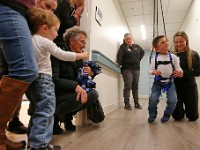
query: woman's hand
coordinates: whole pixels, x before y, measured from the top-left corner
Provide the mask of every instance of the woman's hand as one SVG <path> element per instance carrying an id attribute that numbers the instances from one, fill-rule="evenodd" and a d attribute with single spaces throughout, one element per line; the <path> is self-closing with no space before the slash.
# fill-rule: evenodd
<path id="1" fill-rule="evenodd" d="M 75 91 L 77 94 L 76 100 L 78 101 L 82 101 L 80 102 L 83 103 L 87 102 L 87 94 L 85 90 L 79 85 L 77 85 L 75 89 Z"/>
<path id="2" fill-rule="evenodd" d="M 161 72 L 158 70 L 154 70 L 152 73 L 152 75 L 161 75 Z"/>
<path id="3" fill-rule="evenodd" d="M 183 77 L 183 72 L 179 70 L 174 70 L 173 73 L 173 77 L 175 78 L 179 77 L 179 78 Z"/>
<path id="4" fill-rule="evenodd" d="M 82 5 L 84 5 L 84 0 L 77 0 L 77 2 L 75 3 L 77 6 L 78 7 Z"/>

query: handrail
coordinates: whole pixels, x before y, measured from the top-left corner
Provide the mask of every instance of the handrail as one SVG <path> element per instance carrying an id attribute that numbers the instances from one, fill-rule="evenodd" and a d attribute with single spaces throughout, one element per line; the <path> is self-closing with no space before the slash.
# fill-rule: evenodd
<path id="1" fill-rule="evenodd" d="M 98 63 L 102 64 L 107 67 L 120 74 L 121 72 L 120 68 L 116 66 L 116 64 L 110 59 L 106 56 L 100 52 L 96 50 L 92 50 L 92 61 L 96 61 Z"/>

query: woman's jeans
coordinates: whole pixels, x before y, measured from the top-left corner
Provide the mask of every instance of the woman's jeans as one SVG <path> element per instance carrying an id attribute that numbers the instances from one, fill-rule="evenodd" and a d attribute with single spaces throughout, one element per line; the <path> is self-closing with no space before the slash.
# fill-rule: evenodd
<path id="1" fill-rule="evenodd" d="M 35 148 L 39 148 L 46 147 L 50 142 L 52 138 L 53 126 L 54 122 L 54 118 L 53 116 L 55 112 L 55 88 L 54 84 L 50 75 L 40 73 L 38 78 L 30 85 L 26 93 L 29 100 L 30 100 L 31 106 L 33 109 L 29 123 L 28 130 L 28 143 L 29 141 L 31 147 Z"/>
<path id="2" fill-rule="evenodd" d="M 149 100 L 149 104 L 148 108 L 149 112 L 149 116 L 155 119 L 157 115 L 157 108 L 158 108 L 157 106 L 159 102 L 159 98 L 161 94 L 161 88 L 160 84 L 156 81 L 155 82 L 154 80 L 153 85 L 151 89 L 151 94 Z M 176 106 L 177 100 L 177 96 L 176 92 L 175 85 L 174 83 L 171 83 L 171 85 L 167 91 L 166 90 L 167 100 L 167 105 L 165 110 L 164 113 L 170 116 L 171 116 Z"/>
<path id="3" fill-rule="evenodd" d="M 37 77 L 38 73 L 38 69 L 35 57 L 32 41 L 32 37 L 30 33 L 28 25 L 26 19 L 19 13 L 8 7 L 1 4 L 0 5 L 0 49 L 1 49 L 6 61 L 7 62 L 9 67 L 9 71 L 8 76 L 12 78 L 14 78 L 28 82 L 31 82 Z"/>

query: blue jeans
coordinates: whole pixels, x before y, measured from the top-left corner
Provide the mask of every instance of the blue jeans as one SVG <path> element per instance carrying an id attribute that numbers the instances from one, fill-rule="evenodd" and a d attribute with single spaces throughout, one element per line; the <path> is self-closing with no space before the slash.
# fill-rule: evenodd
<path id="1" fill-rule="evenodd" d="M 29 122 L 28 133 L 28 143 L 29 141 L 31 147 L 36 148 L 46 147 L 50 142 L 52 138 L 52 137 L 54 118 L 53 116 L 55 112 L 55 87 L 51 76 L 46 74 L 39 74 L 39 76 L 29 87 L 26 93 L 29 100 L 34 109 Z"/>
<path id="2" fill-rule="evenodd" d="M 125 104 L 129 104 L 130 92 L 132 89 L 132 94 L 134 99 L 134 103 L 138 103 L 139 99 L 138 94 L 138 87 L 140 72 L 140 70 L 137 70 L 127 69 L 122 71 L 122 75 L 124 83 L 124 87 L 123 92 L 124 102 Z"/>
<path id="3" fill-rule="evenodd" d="M 154 80 L 153 85 L 151 89 L 151 94 L 149 100 L 149 104 L 148 108 L 149 112 L 149 116 L 155 119 L 157 115 L 157 108 L 158 108 L 157 106 L 159 102 L 159 98 L 161 94 L 161 87 L 157 81 L 155 81 Z M 171 83 L 171 85 L 167 91 L 166 90 L 167 100 L 167 105 L 165 110 L 164 113 L 170 116 L 171 116 L 176 106 L 177 100 L 177 96 L 176 92 L 175 85 L 174 83 Z"/>
<path id="4" fill-rule="evenodd" d="M 14 78 L 28 82 L 32 82 L 37 76 L 38 74 L 38 69 L 35 57 L 32 41 L 32 37 L 26 20 L 21 14 L 14 10 L 8 7 L 1 4 L 0 5 L 0 49 L 1 49 L 7 63 L 8 63 L 9 69 L 8 76 L 12 78 Z"/>

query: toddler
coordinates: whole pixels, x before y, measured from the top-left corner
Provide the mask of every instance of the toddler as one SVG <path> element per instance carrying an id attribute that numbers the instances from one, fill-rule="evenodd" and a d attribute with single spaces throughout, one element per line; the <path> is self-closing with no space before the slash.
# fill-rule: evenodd
<path id="1" fill-rule="evenodd" d="M 183 73 L 181 68 L 180 67 L 178 57 L 175 55 L 170 53 L 169 48 L 169 42 L 168 40 L 165 36 L 161 35 L 153 39 L 152 45 L 156 52 L 155 59 L 151 62 L 149 72 L 150 75 L 155 75 L 154 81 L 151 90 L 151 94 L 149 98 L 149 104 L 148 108 L 149 114 L 148 123 L 153 123 L 157 116 L 157 106 L 159 102 L 159 98 L 161 94 L 161 92 L 166 92 L 167 98 L 167 105 L 162 118 L 161 117 L 161 122 L 164 123 L 168 122 L 176 106 L 177 101 L 177 97 L 173 78 L 177 76 L 173 76 L 173 74 L 181 74 Z"/>

